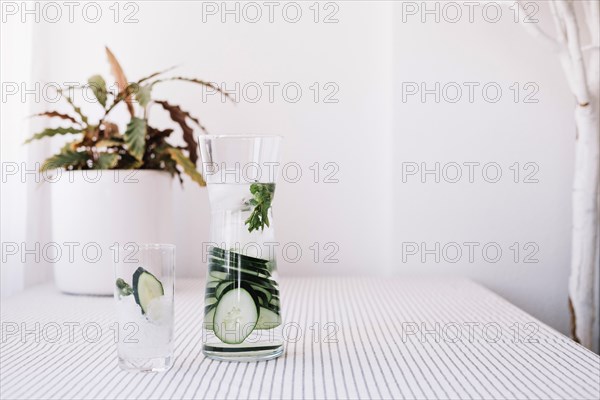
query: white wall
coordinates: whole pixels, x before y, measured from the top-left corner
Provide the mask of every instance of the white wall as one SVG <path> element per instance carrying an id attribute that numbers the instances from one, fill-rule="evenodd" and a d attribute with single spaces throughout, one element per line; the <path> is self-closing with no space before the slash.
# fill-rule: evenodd
<path id="1" fill-rule="evenodd" d="M 556 57 L 527 34 L 520 25 L 514 23 L 512 11 L 504 7 L 503 16 L 497 23 L 486 22 L 481 15 L 481 6 L 470 24 L 465 16 L 459 23 L 450 23 L 441 18 L 439 24 L 429 15 L 423 24 L 420 13 L 411 17 L 401 5 L 395 7 L 395 21 L 407 21 L 395 24 L 395 114 L 394 134 L 395 164 L 395 197 L 394 240 L 397 245 L 408 242 L 426 243 L 427 248 L 434 248 L 436 241 L 442 247 L 452 242 L 459 243 L 464 255 L 455 263 L 446 262 L 455 258 L 455 253 L 442 254 L 438 263 L 431 254 L 422 260 L 422 252 L 406 258 L 408 262 L 397 268 L 404 273 L 457 274 L 472 277 L 563 332 L 568 330 L 567 290 L 570 256 L 570 195 L 574 142 L 573 101 Z M 451 103 L 442 98 L 438 104 L 430 94 L 423 103 L 417 95 L 402 99 L 402 82 L 426 82 L 431 89 L 435 82 L 480 83 L 472 104 L 468 100 L 466 86 L 462 101 Z M 437 161 L 442 167 L 452 162 L 461 163 L 463 177 L 458 183 L 450 183 L 454 173 L 436 183 L 432 175 L 426 175 L 426 183 L 422 183 L 419 175 L 402 177 L 402 162 L 424 162 L 431 169 Z M 503 174 L 499 183 L 487 183 L 482 176 L 482 167 L 477 167 L 474 183 L 469 183 L 464 162 L 499 163 Z M 515 82 L 536 84 L 540 90 L 534 97 L 539 103 L 515 102 L 510 86 Z M 497 82 L 504 91 L 498 103 L 487 102 L 482 96 L 481 87 L 488 82 Z M 488 242 L 502 249 L 502 257 L 496 262 L 486 261 L 481 250 Z M 540 169 L 535 176 L 540 183 L 524 183 L 524 165 L 529 162 L 536 163 Z M 543 5 L 536 16 L 544 26 L 550 26 L 549 17 Z M 463 242 L 478 242 L 472 263 L 468 258 L 468 247 Z M 537 245 L 536 263 L 524 263 L 524 256 L 534 250 Z M 520 163 L 521 175 L 514 184 L 514 172 L 509 167 L 516 162 Z M 520 252 L 516 263 L 511 245 L 519 242 Z M 523 246 L 530 241 L 535 244 L 524 250 Z M 490 246 L 489 260 L 496 258 Z M 454 92 L 448 92 L 447 98 L 454 99 Z M 488 170 L 490 179 L 494 178 L 492 170 Z"/>
<path id="2" fill-rule="evenodd" d="M 73 23 L 39 23 L 35 27 L 36 80 L 43 82 L 85 81 L 92 74 L 101 73 L 109 79 L 110 75 L 103 47 L 107 44 L 118 57 L 130 80 L 178 63 L 177 74 L 224 82 L 228 88 L 258 82 L 263 88 L 263 98 L 256 104 L 243 100 L 235 105 L 222 103 L 217 96 L 204 102 L 200 89 L 176 83 L 156 89 L 157 96 L 171 99 L 196 114 L 212 133 L 271 133 L 286 136 L 281 161 L 301 164 L 303 176 L 299 183 L 279 185 L 275 210 L 279 242 L 298 242 L 303 252 L 300 262 L 292 263 L 281 262 L 283 273 L 320 273 L 361 272 L 367 263 L 382 271 L 387 268 L 387 252 L 375 249 L 388 248 L 384 240 L 391 240 L 391 202 L 389 182 L 391 158 L 391 80 L 392 6 L 384 3 L 365 8 L 358 4 L 345 4 L 337 15 L 341 22 L 333 24 L 315 23 L 308 3 L 302 5 L 303 18 L 296 24 L 285 22 L 280 10 L 272 24 L 266 18 L 258 24 L 229 22 L 222 24 L 218 15 L 202 23 L 202 4 L 187 2 L 139 2 L 138 24 L 114 23 L 110 4 L 106 4 L 102 12 L 108 17 L 93 25 L 77 17 Z M 187 182 L 185 189 L 175 193 L 178 203 L 178 246 L 180 275 L 204 275 L 204 267 L 199 261 L 202 242 L 208 241 L 208 204 L 206 192 Z M 297 104 L 284 100 L 281 87 L 289 82 L 299 85 L 303 92 Z M 335 176 L 341 183 L 323 183 L 326 162 L 335 162 L 340 170 Z M 333 81 L 339 88 L 338 103 L 323 104 L 323 98 L 329 91 L 322 86 Z M 335 242 L 340 251 L 334 256 L 340 263 L 323 263 L 323 259 L 334 247 L 323 248 L 327 242 Z M 278 82 L 274 102 L 270 102 L 263 82 Z M 319 183 L 314 183 L 313 171 L 308 168 L 316 162 L 321 164 Z M 159 125 L 168 124 L 167 119 L 158 109 L 151 118 Z M 311 89 L 314 82 L 319 82 L 321 89 L 319 102 L 315 103 Z M 313 253 L 310 248 L 316 241 L 321 248 L 318 264 L 313 263 Z M 97 115 L 93 104 L 83 104 L 83 111 Z M 370 204 L 365 204 L 361 193 L 369 193 Z M 63 141 L 59 138 L 52 142 L 57 149 Z M 366 206 L 372 208 L 367 212 L 356 212 Z M 64 51 L 66 44 L 77 51 Z M 368 31 L 358 30 L 357 26 L 369 27 Z"/>
<path id="3" fill-rule="evenodd" d="M 22 136 L 17 133 L 29 130 L 29 124 L 26 118 L 30 113 L 28 104 L 22 100 L 20 95 L 8 96 L 7 92 L 18 91 L 17 87 L 20 82 L 31 84 L 32 24 L 2 24 L 0 37 L 2 53 L 0 64 L 3 97 L 0 103 L 0 132 L 0 146 L 2 165 L 0 200 L 0 211 L 2 246 L 2 262 L 0 270 L 1 291 L 2 297 L 20 291 L 25 286 L 24 266 L 19 257 L 12 257 L 11 263 L 5 263 L 5 253 L 11 253 L 17 251 L 19 244 L 26 241 L 26 215 L 27 187 L 23 182 L 21 176 L 22 166 L 26 159 L 27 149 L 22 146 Z M 10 40 L 15 37 L 20 37 L 22 41 Z"/>
<path id="4" fill-rule="evenodd" d="M 111 46 L 131 80 L 177 63 L 179 74 L 227 83 L 227 88 L 252 82 L 298 82 L 305 93 L 297 104 L 284 101 L 279 90 L 272 104 L 264 97 L 257 103 L 222 104 L 216 96 L 203 102 L 201 92 L 177 83 L 155 91 L 198 115 L 212 133 L 276 133 L 285 136 L 283 161 L 300 163 L 304 174 L 299 184 L 280 182 L 275 209 L 279 241 L 300 243 L 304 253 L 300 263 L 287 263 L 280 258 L 283 274 L 323 273 L 390 274 L 420 273 L 465 275 L 483 283 L 563 332 L 567 331 L 566 286 L 569 259 L 570 193 L 573 134 L 570 97 L 557 61 L 507 17 L 496 23 L 422 23 L 415 18 L 402 22 L 402 6 L 388 2 L 337 2 L 339 24 L 313 23 L 312 2 L 302 3 L 303 18 L 297 24 L 287 23 L 277 11 L 274 22 L 236 23 L 231 15 L 225 24 L 215 15 L 202 22 L 202 4 L 187 2 L 138 2 L 137 24 L 114 23 L 107 2 L 102 20 L 94 25 L 76 17 L 75 23 L 40 23 L 35 25 L 35 79 L 42 81 L 83 81 L 96 72 L 110 76 L 102 46 Z M 208 205 L 206 192 L 187 182 L 184 190 L 177 190 L 178 256 L 179 275 L 201 276 L 200 243 L 208 239 Z M 424 184 L 414 178 L 402 183 L 402 162 L 451 162 L 499 162 L 507 178 L 494 185 L 485 182 Z M 402 100 L 402 82 L 497 81 L 506 92 L 500 102 L 492 105 L 480 100 L 453 104 Z M 415 255 L 402 260 L 402 242 L 465 242 L 498 242 L 506 255 L 496 264 L 483 261 L 450 263 L 421 262 Z M 538 184 L 510 183 L 508 167 L 516 161 L 538 163 Z M 540 87 L 537 105 L 511 102 L 508 85 L 532 81 Z M 538 264 L 512 263 L 508 247 L 514 242 L 539 244 Z M 314 103 L 309 87 L 315 82 L 335 82 L 339 87 L 336 104 Z M 313 183 L 310 167 L 314 162 L 339 164 L 338 183 Z M 337 242 L 337 264 L 323 263 L 323 248 L 317 264 L 309 247 L 314 243 Z M 158 112 L 152 115 L 158 125 L 168 123 Z M 321 10 L 320 18 L 333 9 Z"/>

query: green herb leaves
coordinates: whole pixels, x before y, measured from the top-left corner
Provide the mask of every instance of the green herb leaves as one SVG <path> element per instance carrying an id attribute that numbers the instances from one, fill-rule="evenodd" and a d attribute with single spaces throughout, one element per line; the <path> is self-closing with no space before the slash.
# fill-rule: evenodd
<path id="1" fill-rule="evenodd" d="M 202 176 L 197 170 L 195 166 L 180 150 L 176 148 L 171 147 L 167 149 L 167 151 L 173 160 L 183 168 L 184 172 L 190 176 L 193 180 L 201 186 L 206 186 L 206 182 L 204 180 Z"/>
<path id="2" fill-rule="evenodd" d="M 134 292 L 133 291 L 130 285 L 123 280 L 122 278 L 118 278 L 116 281 L 116 286 L 118 290 L 120 296 L 126 296 L 130 295 Z"/>
<path id="3" fill-rule="evenodd" d="M 268 211 L 271 206 L 274 194 L 275 187 L 275 183 L 253 183 L 250 187 L 250 191 L 253 195 L 253 199 L 249 200 L 247 204 L 254 207 L 250 216 L 245 222 L 248 227 L 249 232 L 260 229 L 264 230 L 265 224 L 268 228 L 270 225 L 268 217 Z"/>
<path id="4" fill-rule="evenodd" d="M 51 137 L 56 135 L 73 134 L 81 133 L 82 129 L 71 127 L 65 128 L 48 128 L 39 133 L 35 134 L 30 138 L 25 141 L 25 144 L 32 142 L 33 140 L 37 140 L 46 137 Z"/>
<path id="5" fill-rule="evenodd" d="M 198 145 L 195 135 L 195 124 L 203 133 L 208 132 L 198 119 L 171 102 L 153 99 L 153 86 L 162 82 L 178 81 L 210 88 L 221 93 L 228 99 L 233 100 L 231 96 L 210 82 L 193 78 L 162 76 L 173 68 L 153 73 L 135 82 L 129 82 L 120 64 L 113 53 L 106 47 L 106 53 L 116 84 L 116 92 L 109 87 L 106 80 L 100 75 L 93 75 L 88 80 L 87 85 L 71 85 L 55 89 L 72 109 L 67 113 L 56 111 L 44 111 L 33 116 L 61 119 L 68 126 L 48 128 L 34 135 L 25 142 L 62 135 L 75 134 L 77 138 L 43 163 L 41 170 L 61 168 L 68 170 L 111 169 L 148 169 L 165 171 L 180 178 L 183 173 L 189 175 L 199 186 L 204 186 L 205 182 L 196 166 L 198 159 Z M 180 128 L 185 146 L 175 146 L 167 142 L 174 129 L 155 129 L 149 123 L 148 111 L 154 102 L 169 113 L 171 121 Z M 75 90 L 87 90 L 91 91 L 102 111 L 100 118 L 96 121 L 90 120 L 74 102 L 71 92 Z M 125 132 L 119 132 L 119 127 L 109 120 L 111 111 L 124 103 L 131 115 Z"/>
<path id="6" fill-rule="evenodd" d="M 150 84 L 148 85 L 140 86 L 138 90 L 135 94 L 136 99 L 140 105 L 140 106 L 145 107 L 149 104 L 152 99 L 151 98 L 152 85 Z"/>
<path id="7" fill-rule="evenodd" d="M 145 144 L 147 128 L 146 127 L 146 121 L 137 117 L 133 117 L 127 127 L 127 129 L 124 135 L 126 144 L 128 145 L 129 153 L 134 156 L 137 160 L 141 160 L 144 154 L 145 150 Z"/>
<path id="8" fill-rule="evenodd" d="M 118 155 L 114 153 L 99 153 L 96 161 L 94 164 L 94 169 L 110 169 L 115 167 L 119 159 Z"/>
<path id="9" fill-rule="evenodd" d="M 82 152 L 74 151 L 65 147 L 61 152 L 47 159 L 41 166 L 40 171 L 45 171 L 53 169 L 63 168 L 70 169 L 74 169 L 82 165 L 84 165 L 89 158 L 89 156 L 86 152 Z"/>
<path id="10" fill-rule="evenodd" d="M 88 79 L 88 83 L 94 95 L 98 101 L 102 106 L 102 107 L 106 107 L 107 99 L 107 88 L 106 83 L 102 76 L 98 75 L 94 75 Z"/>

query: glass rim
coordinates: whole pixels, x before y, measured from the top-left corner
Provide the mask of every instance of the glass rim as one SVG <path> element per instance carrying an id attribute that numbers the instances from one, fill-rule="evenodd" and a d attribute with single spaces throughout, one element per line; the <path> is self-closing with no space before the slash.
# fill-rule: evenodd
<path id="1" fill-rule="evenodd" d="M 204 134 L 197 137 L 200 139 L 204 138 L 213 139 L 254 139 L 263 138 L 282 139 L 283 137 L 282 135 L 274 134 L 216 134 Z"/>

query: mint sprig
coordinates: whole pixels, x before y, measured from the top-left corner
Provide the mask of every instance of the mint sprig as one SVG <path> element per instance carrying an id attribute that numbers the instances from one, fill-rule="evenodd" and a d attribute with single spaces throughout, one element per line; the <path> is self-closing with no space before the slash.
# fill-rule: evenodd
<path id="1" fill-rule="evenodd" d="M 250 191 L 253 195 L 253 199 L 250 199 L 247 204 L 254 207 L 251 214 L 245 222 L 248 227 L 249 232 L 260 229 L 263 230 L 265 225 L 269 228 L 270 224 L 268 216 L 268 211 L 271 206 L 274 194 L 275 187 L 275 183 L 253 183 L 250 187 Z"/>
<path id="2" fill-rule="evenodd" d="M 118 278 L 116 281 L 116 285 L 118 289 L 120 297 L 121 296 L 126 296 L 130 295 L 134 292 L 133 291 L 130 285 L 123 280 L 122 278 Z"/>

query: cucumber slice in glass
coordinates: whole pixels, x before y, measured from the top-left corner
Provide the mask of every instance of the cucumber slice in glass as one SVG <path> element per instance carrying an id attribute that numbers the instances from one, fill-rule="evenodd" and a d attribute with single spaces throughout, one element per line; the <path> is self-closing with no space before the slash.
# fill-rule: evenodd
<path id="1" fill-rule="evenodd" d="M 260 307 L 259 316 L 258 320 L 256 324 L 255 329 L 273 329 L 281 324 L 281 318 L 279 314 L 275 312 L 268 308 Z"/>
<path id="2" fill-rule="evenodd" d="M 215 294 L 215 298 L 220 299 L 223 295 L 223 294 L 230 290 L 234 289 L 235 287 L 233 282 L 223 281 L 216 289 Z"/>
<path id="3" fill-rule="evenodd" d="M 211 311 L 212 311 L 216 308 L 216 304 L 211 304 L 213 305 L 208 305 L 204 307 L 204 314 L 206 315 Z M 212 316 L 211 318 L 211 323 L 212 321 Z M 213 316 L 215 315 L 213 314 L 212 314 Z"/>
<path id="4" fill-rule="evenodd" d="M 266 264 L 259 264 L 248 262 L 238 259 L 225 259 L 211 256 L 208 261 L 212 264 L 223 266 L 243 266 L 243 268 L 259 271 L 269 272 Z"/>
<path id="5" fill-rule="evenodd" d="M 134 297 L 136 302 L 140 307 L 143 315 L 148 311 L 148 306 L 151 301 L 163 295 L 164 295 L 164 290 L 160 281 L 153 275 L 140 266 L 133 274 L 132 285 Z"/>
<path id="6" fill-rule="evenodd" d="M 206 289 L 216 289 L 216 288 L 220 283 L 220 281 L 216 280 L 212 281 L 207 282 L 206 287 Z"/>
<path id="7" fill-rule="evenodd" d="M 211 271 L 218 271 L 232 273 L 242 273 L 252 275 L 264 279 L 271 279 L 272 276 L 271 273 L 266 270 L 260 270 L 248 269 L 244 266 L 240 267 L 236 265 L 221 265 L 210 262 L 208 265 Z"/>
<path id="8" fill-rule="evenodd" d="M 261 265 L 264 265 L 270 261 L 268 260 L 254 257 L 245 255 L 234 251 L 229 250 L 225 250 L 217 247 L 212 247 L 210 250 L 210 254 L 215 257 L 222 258 L 226 258 L 232 260 L 240 260 L 246 263 L 253 263 Z"/>
<path id="9" fill-rule="evenodd" d="M 217 269 L 209 265 L 209 279 L 213 280 L 228 281 L 241 281 L 249 283 L 249 284 L 262 286 L 268 289 L 277 290 L 277 284 L 274 280 L 261 277 L 251 274 L 242 273 L 238 273 L 234 270 L 227 272 L 224 270 Z"/>
<path id="10" fill-rule="evenodd" d="M 220 299 L 215 310 L 213 322 L 213 327 L 215 335 L 223 342 L 229 344 L 240 344 L 248 337 L 255 328 L 258 318 L 259 311 L 253 295 L 243 288 L 238 288 L 227 291 Z"/>
<path id="11" fill-rule="evenodd" d="M 204 328 L 208 330 L 213 330 L 213 323 L 215 311 L 216 307 L 213 307 L 205 314 L 203 322 Z"/>
<path id="12" fill-rule="evenodd" d="M 215 297 L 207 297 L 204 302 L 205 306 L 211 306 L 215 305 L 218 301 Z"/>

